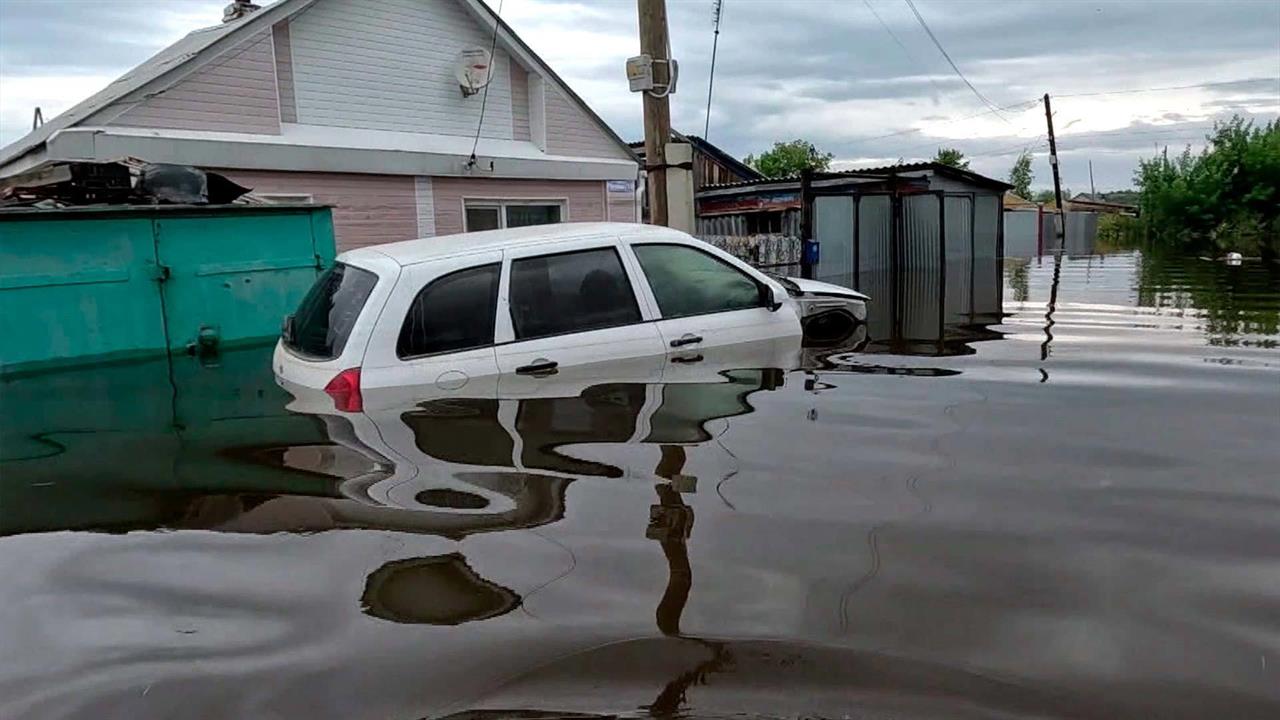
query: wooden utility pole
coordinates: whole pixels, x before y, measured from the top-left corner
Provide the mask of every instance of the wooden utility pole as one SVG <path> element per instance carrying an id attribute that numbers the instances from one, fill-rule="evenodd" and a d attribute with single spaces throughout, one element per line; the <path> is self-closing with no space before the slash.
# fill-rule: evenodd
<path id="1" fill-rule="evenodd" d="M 1047 125 L 1050 154 L 1050 160 L 1053 176 L 1057 217 L 1055 225 L 1055 231 L 1057 243 L 1056 250 L 1062 250 L 1065 246 L 1065 218 L 1059 170 L 1059 160 L 1057 154 L 1050 100 L 1050 96 L 1047 92 L 1043 97 Z"/>
<path id="2" fill-rule="evenodd" d="M 666 180 L 666 145 L 671 139 L 669 100 L 666 95 L 657 97 L 646 91 L 643 96 L 645 147 L 645 161 L 647 173 L 647 192 L 651 224 L 668 226 L 668 204 Z M 670 81 L 670 57 L 667 18 L 665 0 L 637 0 L 641 53 L 653 58 L 653 72 L 655 85 L 666 89 Z"/>

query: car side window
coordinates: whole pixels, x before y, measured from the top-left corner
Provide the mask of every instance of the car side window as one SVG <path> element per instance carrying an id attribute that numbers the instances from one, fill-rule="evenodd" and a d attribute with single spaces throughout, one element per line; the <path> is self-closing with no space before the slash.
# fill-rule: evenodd
<path id="1" fill-rule="evenodd" d="M 449 273 L 432 281 L 422 288 L 410 305 L 399 335 L 396 352 L 400 359 L 471 349 L 493 344 L 498 285 L 501 272 L 500 264 L 494 263 Z"/>
<path id="2" fill-rule="evenodd" d="M 641 316 L 632 288 L 615 248 L 602 248 L 513 260 L 511 265 L 510 294 L 511 317 L 516 339 L 522 340 L 610 327 L 640 322 Z"/>
<path id="3" fill-rule="evenodd" d="M 633 249 L 649 282 L 663 318 L 681 317 L 759 307 L 765 304 L 762 287 L 757 281 L 731 265 L 713 256 L 688 246 L 665 244 L 636 244 Z"/>

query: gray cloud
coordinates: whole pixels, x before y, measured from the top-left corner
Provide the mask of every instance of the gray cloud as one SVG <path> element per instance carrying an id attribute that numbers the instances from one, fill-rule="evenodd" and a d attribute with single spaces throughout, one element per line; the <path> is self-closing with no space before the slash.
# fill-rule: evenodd
<path id="1" fill-rule="evenodd" d="M 198 26 L 183 27 L 193 22 L 208 25 L 219 23 L 221 1 L 148 2 L 144 0 L 113 0 L 109 2 L 92 2 L 73 0 L 1 0 L 0 5 L 0 69 L 5 74 L 51 75 L 74 71 L 121 71 L 141 62 L 165 45 Z"/>

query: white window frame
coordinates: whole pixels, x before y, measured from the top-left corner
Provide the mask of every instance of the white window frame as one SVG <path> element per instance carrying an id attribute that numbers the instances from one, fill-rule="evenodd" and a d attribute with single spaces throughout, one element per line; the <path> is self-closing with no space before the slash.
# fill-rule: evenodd
<path id="1" fill-rule="evenodd" d="M 470 232 L 466 219 L 468 209 L 477 208 L 494 208 L 498 210 L 499 229 L 507 229 L 507 208 L 513 206 L 557 206 L 560 210 L 560 223 L 569 222 L 569 207 L 568 198 L 505 198 L 463 197 L 462 206 L 463 232 Z"/>

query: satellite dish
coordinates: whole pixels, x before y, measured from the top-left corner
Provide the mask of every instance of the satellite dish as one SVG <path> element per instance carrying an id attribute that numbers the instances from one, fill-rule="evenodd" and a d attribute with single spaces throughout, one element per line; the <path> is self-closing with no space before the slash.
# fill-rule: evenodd
<path id="1" fill-rule="evenodd" d="M 455 76 L 464 97 L 476 94 L 489 83 L 491 72 L 491 56 L 489 51 L 482 47 L 464 48 L 459 54 L 455 63 Z"/>

